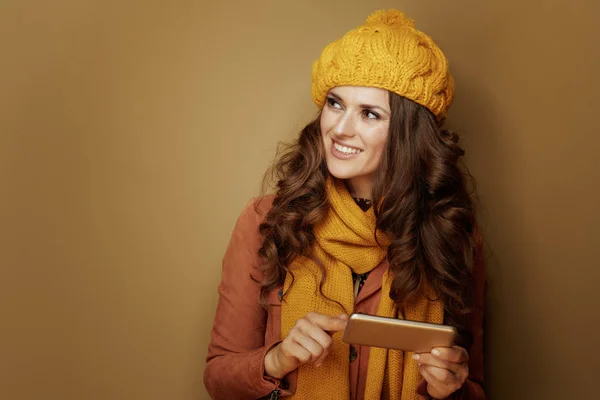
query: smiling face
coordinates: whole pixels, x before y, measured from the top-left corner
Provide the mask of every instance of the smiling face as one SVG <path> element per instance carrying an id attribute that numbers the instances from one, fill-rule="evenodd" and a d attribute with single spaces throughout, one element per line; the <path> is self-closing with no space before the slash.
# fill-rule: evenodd
<path id="1" fill-rule="evenodd" d="M 333 89 L 328 93 L 326 103 L 322 111 L 320 122 L 320 126 L 324 147 L 327 166 L 330 174 L 339 179 L 345 180 L 353 197 L 371 198 L 372 177 L 378 166 L 388 137 L 391 113 L 389 103 L 389 93 L 383 89 L 368 87 L 341 86 Z"/>

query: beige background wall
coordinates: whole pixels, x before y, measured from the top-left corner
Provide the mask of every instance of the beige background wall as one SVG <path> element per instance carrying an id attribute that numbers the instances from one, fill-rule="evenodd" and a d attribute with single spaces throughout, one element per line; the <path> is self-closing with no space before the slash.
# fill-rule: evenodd
<path id="1" fill-rule="evenodd" d="M 324 1 L 188 1 L 2 0 L 0 10 L 0 398 L 14 400 L 47 399 L 207 399 L 201 377 L 220 273 L 220 261 L 237 214 L 250 197 L 258 193 L 260 176 L 271 160 L 277 140 L 289 138 L 316 112 L 309 98 L 310 64 L 327 42 L 360 23 L 372 9 L 393 6 L 403 9 L 437 40 L 450 58 L 457 83 L 457 96 L 449 125 L 463 133 L 469 164 L 479 182 L 483 226 L 491 253 L 487 356 L 489 391 L 494 399 L 565 399 L 591 397 L 600 366 L 596 333 L 589 328 L 599 324 L 599 262 L 595 251 L 600 233 L 597 111 L 600 107 L 600 58 L 596 22 L 600 9 L 598 1 Z"/>

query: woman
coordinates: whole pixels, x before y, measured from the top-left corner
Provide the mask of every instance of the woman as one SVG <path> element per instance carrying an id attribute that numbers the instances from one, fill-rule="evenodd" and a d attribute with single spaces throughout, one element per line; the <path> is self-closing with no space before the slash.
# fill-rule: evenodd
<path id="1" fill-rule="evenodd" d="M 313 66 L 312 96 L 320 111 L 318 118 L 305 127 L 295 144 L 273 166 L 278 180 L 276 196 L 261 197 L 248 206 L 239 218 L 224 258 L 220 295 L 204 377 L 207 390 L 215 399 L 243 399 L 288 397 L 300 399 L 483 399 L 482 330 L 484 276 L 473 205 L 457 161 L 464 154 L 455 135 L 440 129 L 453 96 L 453 84 L 444 55 L 430 38 L 414 28 L 413 22 L 396 10 L 374 12 L 364 24 L 326 47 Z M 360 346 L 350 346 L 341 340 L 349 313 L 356 312 L 453 325 L 460 332 L 455 346 L 420 354 Z"/>

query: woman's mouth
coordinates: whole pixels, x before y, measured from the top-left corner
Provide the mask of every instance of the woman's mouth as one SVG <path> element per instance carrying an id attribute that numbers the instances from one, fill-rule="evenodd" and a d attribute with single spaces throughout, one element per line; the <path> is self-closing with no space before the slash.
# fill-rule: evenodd
<path id="1" fill-rule="evenodd" d="M 342 145 L 332 140 L 332 144 L 331 149 L 332 153 L 336 158 L 345 159 L 353 158 L 357 156 L 364 151 L 364 150 L 353 147 L 347 146 Z"/>

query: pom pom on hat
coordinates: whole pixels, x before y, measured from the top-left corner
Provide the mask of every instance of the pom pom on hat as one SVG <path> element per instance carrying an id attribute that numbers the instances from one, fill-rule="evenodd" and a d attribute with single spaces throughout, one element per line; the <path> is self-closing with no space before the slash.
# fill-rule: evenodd
<path id="1" fill-rule="evenodd" d="M 368 25 L 379 24 L 383 24 L 394 28 L 405 27 L 409 27 L 414 28 L 414 21 L 398 10 L 391 9 L 389 10 L 379 10 L 374 12 L 367 17 L 366 24 Z"/>

